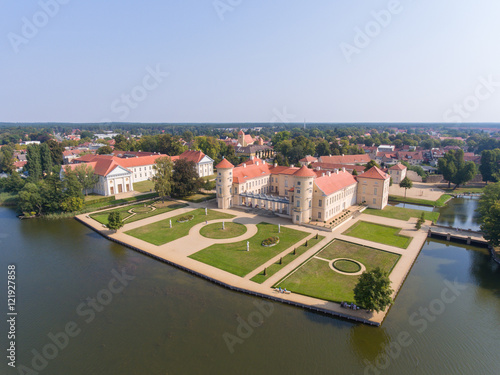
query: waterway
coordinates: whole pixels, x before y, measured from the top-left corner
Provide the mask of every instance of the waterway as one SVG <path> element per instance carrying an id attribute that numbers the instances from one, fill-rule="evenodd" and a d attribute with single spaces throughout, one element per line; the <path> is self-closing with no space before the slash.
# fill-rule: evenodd
<path id="1" fill-rule="evenodd" d="M 376 328 L 313 313 L 278 303 L 266 304 L 267 313 L 261 314 L 257 305 L 263 300 L 227 290 L 106 240 L 72 219 L 49 221 L 31 220 L 19 221 L 12 210 L 0 206 L 0 277 L 7 278 L 7 264 L 15 264 L 17 273 L 16 369 L 8 368 L 6 356 L 1 357 L 0 374 L 19 374 L 20 365 L 42 368 L 33 373 L 56 375 L 165 374 L 455 374 L 500 374 L 500 268 L 484 249 L 430 239 L 425 245 L 381 328 Z M 7 319 L 1 318 L 0 337 L 2 352 L 7 348 Z M 61 349 L 53 350 L 49 334 L 59 335 Z M 65 342 L 61 334 L 70 322 L 71 337 Z M 130 280 L 111 282 L 116 277 L 115 270 Z M 103 304 L 85 305 L 97 297 Z M 36 353 L 45 353 L 50 359 L 45 362 Z M 6 311 L 7 300 L 4 296 L 2 310 Z M 391 348 L 391 357 L 383 354 Z M 253 328 L 242 321 L 254 323 Z M 467 220 L 455 219 L 466 224 Z"/>

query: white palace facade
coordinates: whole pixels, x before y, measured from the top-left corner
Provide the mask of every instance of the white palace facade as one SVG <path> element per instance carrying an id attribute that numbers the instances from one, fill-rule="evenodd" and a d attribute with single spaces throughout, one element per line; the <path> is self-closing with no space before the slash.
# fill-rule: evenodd
<path id="1" fill-rule="evenodd" d="M 288 167 L 273 165 L 259 159 L 254 159 L 235 167 L 224 158 L 217 166 L 216 189 L 218 207 L 222 209 L 233 207 L 256 207 L 289 217 L 296 224 L 307 223 L 314 221 L 328 221 L 343 210 L 355 204 L 364 202 L 371 208 L 383 209 L 387 205 L 390 176 L 376 167 L 372 168 L 358 176 L 354 176 L 343 168 L 332 171 L 313 170 L 304 165 L 300 168 L 292 166 Z"/>

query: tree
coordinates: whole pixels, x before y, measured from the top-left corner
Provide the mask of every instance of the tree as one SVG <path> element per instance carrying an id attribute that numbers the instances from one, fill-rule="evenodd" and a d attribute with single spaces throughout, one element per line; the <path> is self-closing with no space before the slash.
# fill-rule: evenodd
<path id="1" fill-rule="evenodd" d="M 352 174 L 353 176 L 357 176 L 358 174 L 356 170 L 357 169 L 353 169 Z"/>
<path id="2" fill-rule="evenodd" d="M 372 168 L 373 166 L 377 166 L 375 167 L 380 168 L 380 165 L 374 160 L 370 160 L 365 166 L 365 170 L 364 170 L 365 172 Z"/>
<path id="3" fill-rule="evenodd" d="M 14 167 L 14 163 L 13 150 L 7 146 L 3 146 L 0 150 L 0 172 L 5 172 L 9 174 L 13 173 Z"/>
<path id="4" fill-rule="evenodd" d="M 118 211 L 114 211 L 116 212 L 110 212 L 108 216 L 108 224 L 107 226 L 109 229 L 117 231 L 119 229 L 124 225 L 122 220 Z"/>
<path id="5" fill-rule="evenodd" d="M 99 176 L 95 174 L 94 168 L 90 165 L 81 164 L 75 167 L 74 171 L 78 180 L 82 186 L 85 195 L 87 195 L 89 190 L 93 188 L 99 180 Z"/>
<path id="6" fill-rule="evenodd" d="M 153 176 L 152 180 L 154 183 L 154 188 L 162 200 L 163 203 L 166 196 L 170 195 L 172 188 L 172 183 L 173 163 L 169 157 L 162 157 L 156 159 L 155 164 L 153 167 L 157 173 Z"/>
<path id="7" fill-rule="evenodd" d="M 82 193 L 83 187 L 78 178 L 76 172 L 72 170 L 69 166 L 66 166 L 64 174 L 64 178 L 62 182 L 62 189 L 64 192 L 65 197 L 77 197 L 84 198 Z"/>
<path id="8" fill-rule="evenodd" d="M 34 181 L 39 180 L 42 176 L 42 166 L 40 152 L 40 147 L 35 144 L 31 145 L 28 145 L 27 150 L 27 160 L 26 169 L 29 175 Z"/>
<path id="9" fill-rule="evenodd" d="M 189 161 L 185 159 L 178 159 L 175 163 L 174 170 L 172 174 L 172 194 L 175 196 L 184 197 L 196 192 L 202 187 L 203 181 L 199 178 L 195 168 L 195 164 L 193 161 Z"/>
<path id="10" fill-rule="evenodd" d="M 113 149 L 108 145 L 100 147 L 97 151 L 97 154 L 102 155 L 111 154 L 113 151 Z"/>
<path id="11" fill-rule="evenodd" d="M 64 149 L 63 145 L 55 140 L 52 139 L 46 142 L 50 150 L 53 165 L 62 165 L 63 163 L 63 155 Z"/>
<path id="12" fill-rule="evenodd" d="M 500 242 L 500 181 L 486 186 L 483 190 L 483 194 L 479 200 L 478 210 L 479 214 L 479 221 L 481 229 L 484 234 L 484 238 L 493 246 L 498 246 Z"/>
<path id="13" fill-rule="evenodd" d="M 22 212 L 30 213 L 31 212 L 36 212 L 41 215 L 42 210 L 43 200 L 40 191 L 39 186 L 35 183 L 30 182 L 25 185 L 23 189 L 19 192 L 18 197 L 18 206 Z"/>
<path id="14" fill-rule="evenodd" d="M 458 150 L 450 150 L 443 157 L 438 160 L 438 169 L 443 176 L 448 182 L 448 189 L 452 183 L 456 184 L 455 188 L 473 179 L 476 173 L 476 166 L 472 161 L 466 162 L 464 160 L 464 151 L 460 149 Z"/>
<path id="15" fill-rule="evenodd" d="M 417 221 L 416 225 L 416 229 L 419 230 L 420 230 L 422 225 L 425 221 L 424 211 L 423 213 L 422 211 L 421 215 Z"/>
<path id="16" fill-rule="evenodd" d="M 378 267 L 371 271 L 366 271 L 360 276 L 359 280 L 354 289 L 354 297 L 356 304 L 361 306 L 370 311 L 374 310 L 378 312 L 383 310 L 393 302 L 391 296 L 393 292 L 388 274 Z"/>
<path id="17" fill-rule="evenodd" d="M 399 185 L 400 187 L 405 189 L 405 199 L 406 197 L 407 189 L 411 189 L 413 186 L 413 184 L 411 180 L 406 176 L 400 183 Z"/>
<path id="18" fill-rule="evenodd" d="M 50 174 L 52 169 L 52 158 L 51 154 L 50 149 L 47 143 L 43 143 L 40 147 L 40 156 L 41 162 L 42 172 L 46 174 Z"/>
<path id="19" fill-rule="evenodd" d="M 498 177 L 500 158 L 500 149 L 496 149 L 492 150 L 483 150 L 481 154 L 481 163 L 479 167 L 479 170 L 482 176 L 483 181 L 487 183 L 489 181 L 494 182 L 498 181 L 497 175 Z"/>
<path id="20" fill-rule="evenodd" d="M 321 156 L 325 156 L 331 154 L 330 146 L 328 142 L 324 139 L 322 139 L 316 146 L 316 155 Z"/>

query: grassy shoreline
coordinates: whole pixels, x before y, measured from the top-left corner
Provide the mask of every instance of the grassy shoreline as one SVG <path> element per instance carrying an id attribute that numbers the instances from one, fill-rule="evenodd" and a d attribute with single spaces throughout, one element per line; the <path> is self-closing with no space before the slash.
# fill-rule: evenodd
<path id="1" fill-rule="evenodd" d="M 408 198 L 393 195 L 389 195 L 389 202 L 404 203 L 415 204 L 420 205 L 437 207 L 441 207 L 445 206 L 448 201 L 454 197 L 448 194 L 442 194 L 441 197 L 434 201 L 432 200 L 428 200 L 416 198 Z"/>

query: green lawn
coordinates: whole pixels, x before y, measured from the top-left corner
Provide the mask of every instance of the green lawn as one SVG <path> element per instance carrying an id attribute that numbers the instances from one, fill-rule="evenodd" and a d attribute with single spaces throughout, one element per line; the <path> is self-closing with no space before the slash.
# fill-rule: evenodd
<path id="1" fill-rule="evenodd" d="M 367 208 L 363 213 L 378 216 L 396 219 L 400 220 L 407 221 L 411 218 L 420 218 L 422 211 L 426 220 L 430 220 L 434 222 L 438 220 L 439 216 L 439 212 L 432 212 L 421 210 L 409 209 L 387 205 L 383 210 Z"/>
<path id="2" fill-rule="evenodd" d="M 398 234 L 402 228 L 395 227 L 360 221 L 357 222 L 342 234 L 362 239 L 384 244 L 401 248 L 406 249 L 409 245 L 412 239 L 412 238 Z"/>
<path id="3" fill-rule="evenodd" d="M 137 215 L 132 216 L 125 221 L 126 224 L 167 212 L 187 206 L 187 204 L 173 201 L 166 201 L 165 203 L 161 203 L 161 201 L 147 201 L 145 202 L 110 210 L 95 213 L 90 215 L 90 217 L 99 222 L 106 225 L 108 224 L 108 217 L 110 212 L 119 212 L 122 220 L 130 216 L 129 210 L 133 208 Z M 153 211 L 148 207 L 146 207 L 152 204 L 158 208 Z"/>
<path id="4" fill-rule="evenodd" d="M 143 192 L 147 192 L 154 191 L 154 184 L 151 180 L 147 180 L 145 181 L 137 182 L 133 184 L 134 191 Z"/>
<path id="5" fill-rule="evenodd" d="M 0 205 L 11 206 L 11 205 L 15 205 L 17 204 L 18 196 L 17 194 L 9 192 L 0 192 Z"/>
<path id="6" fill-rule="evenodd" d="M 202 177 L 201 176 L 202 180 L 206 181 L 215 180 L 217 175 L 218 174 L 213 174 L 211 175 Z"/>
<path id="7" fill-rule="evenodd" d="M 293 254 L 293 250 L 283 257 L 280 265 L 279 261 L 266 268 L 266 276 L 263 271 L 254 276 L 251 280 L 258 283 L 262 283 L 277 272 L 308 250 L 315 246 L 319 242 L 324 239 L 324 236 L 318 236 L 318 240 L 314 237 L 307 241 L 307 246 L 305 246 L 305 243 L 295 248 L 295 254 Z"/>
<path id="8" fill-rule="evenodd" d="M 270 259 L 306 237 L 308 233 L 284 227 L 281 227 L 281 233 L 278 235 L 278 226 L 266 223 L 257 223 L 258 233 L 248 240 L 250 244 L 250 251 L 246 252 L 247 240 L 237 242 L 228 244 L 216 244 L 202 250 L 190 256 L 191 258 L 237 275 L 244 276 L 263 264 Z M 276 246 L 270 247 L 265 247 L 261 245 L 262 241 L 267 238 L 274 236 L 278 236 L 281 240 Z"/>
<path id="9" fill-rule="evenodd" d="M 148 194 L 144 194 L 131 197 L 127 198 L 117 199 L 113 196 L 106 197 L 102 196 L 99 198 L 95 196 L 90 200 L 85 202 L 83 212 L 90 212 L 95 211 L 103 207 L 124 205 L 125 204 L 134 202 L 150 200 L 158 196 L 157 193 L 152 193 Z"/>
<path id="10" fill-rule="evenodd" d="M 217 196 L 216 195 L 215 193 L 197 193 L 190 196 L 185 197 L 181 197 L 180 199 L 194 203 L 198 203 L 203 202 L 208 200 L 213 199 Z"/>
<path id="11" fill-rule="evenodd" d="M 293 292 L 313 297 L 336 302 L 354 302 L 354 296 L 353 291 L 354 287 L 359 280 L 359 276 L 343 275 L 336 272 L 331 269 L 328 262 L 314 258 L 310 258 L 310 260 L 294 271 L 275 285 Z M 329 260 L 341 258 L 353 259 L 363 264 L 368 271 L 378 267 L 387 272 L 390 273 L 400 258 L 400 255 L 371 248 L 343 241 L 335 240 L 326 246 L 317 256 Z"/>
<path id="12" fill-rule="evenodd" d="M 224 225 L 224 230 L 222 227 L 222 223 L 217 223 L 209 224 L 205 226 L 200 230 L 200 234 L 205 237 L 215 239 L 224 239 L 237 237 L 243 235 L 247 230 L 246 226 L 241 224 L 230 222 L 226 222 Z"/>
<path id="13" fill-rule="evenodd" d="M 218 211 L 208 210 L 208 215 L 205 215 L 205 209 L 196 209 L 188 213 L 175 216 L 170 219 L 166 219 L 152 224 L 147 225 L 125 232 L 126 234 L 159 246 L 185 236 L 189 234 L 189 230 L 195 225 L 203 222 L 207 220 L 228 219 L 233 218 L 235 215 L 226 214 Z M 193 219 L 187 222 L 179 223 L 176 220 L 185 215 L 194 215 Z M 169 227 L 169 221 L 172 220 L 172 228 Z"/>
<path id="14" fill-rule="evenodd" d="M 428 206 L 443 207 L 447 201 L 451 198 L 453 198 L 451 196 L 447 194 L 443 194 L 440 198 L 434 201 L 433 200 L 429 200 L 414 198 L 408 198 L 410 197 L 405 198 L 401 196 L 389 195 L 389 201 L 395 202 L 406 203 L 425 205 Z"/>
<path id="15" fill-rule="evenodd" d="M 104 196 L 95 194 L 89 194 L 84 197 L 84 201 L 85 203 L 94 201 L 99 200 L 103 200 L 101 199 L 106 198 Z M 114 196 L 109 196 L 108 199 L 110 201 L 114 199 Z"/>
<path id="16" fill-rule="evenodd" d="M 443 190 L 447 193 L 452 194 L 463 194 L 468 193 L 479 194 L 483 193 L 483 191 L 484 187 L 460 187 L 458 188 L 440 188 Z"/>

